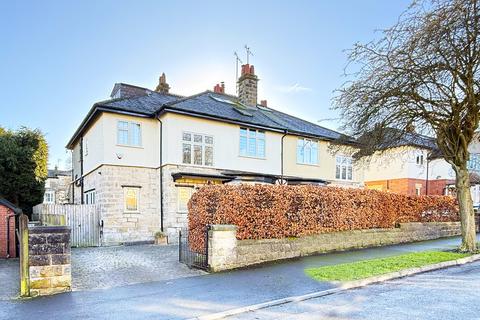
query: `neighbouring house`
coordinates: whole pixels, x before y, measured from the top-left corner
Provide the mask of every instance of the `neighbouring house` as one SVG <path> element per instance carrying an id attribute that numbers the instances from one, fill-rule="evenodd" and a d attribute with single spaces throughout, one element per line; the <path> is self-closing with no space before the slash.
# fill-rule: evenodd
<path id="1" fill-rule="evenodd" d="M 252 65 L 247 64 L 242 66 L 237 85 L 238 96 L 226 94 L 224 84 L 217 84 L 213 90 L 185 97 L 171 94 L 164 74 L 160 77 L 158 87 L 154 90 L 121 83 L 115 84 L 109 100 L 95 103 L 67 144 L 67 148 L 72 150 L 73 174 L 72 198 L 74 203 L 96 203 L 101 205 L 101 218 L 103 226 L 103 244 L 107 245 L 127 242 L 152 240 L 155 232 L 161 230 L 168 233 L 170 242 L 177 238 L 178 229 L 187 227 L 188 201 L 196 188 L 206 184 L 240 183 L 297 184 L 326 184 L 363 187 L 363 173 L 354 166 L 351 156 L 356 142 L 352 139 L 344 139 L 346 148 L 335 152 L 328 146 L 342 134 L 276 110 L 264 100 L 257 104 L 257 86 L 259 80 Z"/>
<path id="2" fill-rule="evenodd" d="M 10 202 L 5 199 L 0 198 L 0 258 L 13 258 L 17 256 L 17 240 L 16 233 L 17 217 L 22 213 L 21 209 L 17 207 Z"/>
<path id="3" fill-rule="evenodd" d="M 411 195 L 454 195 L 455 173 L 450 165 L 441 156 L 434 138 L 419 134 L 412 131 L 404 133 L 401 138 L 392 143 L 365 160 L 364 167 L 365 188 Z M 477 179 L 480 172 L 480 146 L 477 136 L 469 146 L 470 160 L 467 166 L 471 172 L 472 197 L 476 206 L 480 205 L 480 179 Z"/>
<path id="4" fill-rule="evenodd" d="M 59 170 L 57 166 L 53 169 L 49 169 L 47 178 L 45 182 L 45 190 L 43 204 L 65 204 L 70 202 L 71 191 L 72 187 L 71 183 L 72 181 L 72 170 Z"/>

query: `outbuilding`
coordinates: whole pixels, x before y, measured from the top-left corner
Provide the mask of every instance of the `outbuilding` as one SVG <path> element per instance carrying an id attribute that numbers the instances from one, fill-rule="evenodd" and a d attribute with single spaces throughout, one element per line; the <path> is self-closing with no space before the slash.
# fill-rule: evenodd
<path id="1" fill-rule="evenodd" d="M 0 258 L 10 258 L 17 257 L 17 239 L 15 231 L 18 217 L 22 212 L 22 210 L 14 205 L 10 202 L 5 199 L 0 198 Z"/>

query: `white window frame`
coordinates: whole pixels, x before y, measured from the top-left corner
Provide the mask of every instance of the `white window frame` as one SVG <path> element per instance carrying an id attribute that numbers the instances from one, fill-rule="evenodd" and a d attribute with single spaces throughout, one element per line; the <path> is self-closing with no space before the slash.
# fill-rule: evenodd
<path id="1" fill-rule="evenodd" d="M 117 139 L 116 141 L 118 146 L 126 146 L 131 147 L 142 148 L 143 144 L 142 133 L 143 131 L 142 124 L 139 122 L 124 120 L 117 120 L 117 125 L 116 129 Z M 138 141 L 139 139 L 139 144 L 133 144 L 133 132 L 132 128 L 135 124 L 139 126 L 139 134 Z M 127 143 L 121 143 L 120 141 L 120 137 L 119 132 L 121 131 L 126 131 L 127 133 Z M 127 123 L 128 125 L 126 130 L 124 129 L 120 129 L 119 127 L 120 123 Z"/>
<path id="2" fill-rule="evenodd" d="M 44 194 L 44 200 L 43 202 L 47 204 L 54 204 L 55 202 L 55 191 L 51 190 L 46 190 Z M 52 198 L 47 200 L 48 197 L 50 197 Z"/>
<path id="3" fill-rule="evenodd" d="M 347 181 L 353 181 L 354 172 L 353 167 L 353 159 L 351 156 L 341 155 L 336 155 L 335 158 L 335 178 L 336 180 Z M 340 161 L 340 165 L 337 160 L 340 159 L 350 160 L 350 164 L 343 164 L 343 161 Z M 345 178 L 342 178 L 342 170 L 345 166 L 346 173 Z M 340 166 L 340 173 L 338 178 L 336 174 L 337 170 L 337 166 Z M 348 175 L 348 170 L 350 166 L 351 168 L 351 177 L 349 180 Z"/>
<path id="4" fill-rule="evenodd" d="M 264 130 L 256 129 L 245 127 L 240 127 L 239 136 L 239 155 L 240 157 L 244 157 L 260 159 L 266 159 L 266 133 Z M 255 139 L 255 155 L 253 155 L 249 154 L 250 140 L 251 139 Z M 242 154 L 241 144 L 241 140 L 242 136 L 246 138 L 246 149 L 245 154 Z M 258 142 L 259 140 L 263 140 L 263 156 L 260 156 L 258 150 Z M 263 135 L 263 139 L 258 138 L 258 133 L 262 133 Z M 246 130 L 246 136 L 242 135 L 242 130 Z M 255 132 L 255 137 L 251 137 L 251 132 Z"/>
<path id="5" fill-rule="evenodd" d="M 195 191 L 195 188 L 192 186 L 177 186 L 177 212 L 182 213 L 188 213 L 188 202 Z M 189 193 L 189 199 L 185 205 L 184 209 L 183 207 L 183 203 L 181 203 L 179 195 L 181 189 L 183 190 L 187 190 Z"/>
<path id="6" fill-rule="evenodd" d="M 419 165 L 423 165 L 424 163 L 424 155 L 422 154 L 417 154 L 416 159 L 416 164 Z"/>
<path id="7" fill-rule="evenodd" d="M 132 186 L 124 186 L 123 189 L 123 200 L 124 212 L 127 213 L 137 213 L 139 212 L 140 200 L 140 187 Z M 137 207 L 135 210 L 131 210 L 127 208 L 127 198 L 126 198 L 128 190 L 133 190 L 135 191 L 137 203 L 136 202 Z"/>
<path id="8" fill-rule="evenodd" d="M 84 200 L 85 204 L 96 204 L 96 193 L 95 189 L 91 190 L 90 190 L 84 193 Z"/>
<path id="9" fill-rule="evenodd" d="M 319 162 L 318 140 L 315 140 L 307 138 L 299 138 L 297 139 L 296 152 L 297 164 L 318 166 Z M 303 159 L 299 159 L 299 155 L 298 150 L 300 141 L 303 141 L 303 146 L 301 147 L 305 150 L 303 152 Z M 307 145 L 310 150 L 310 157 L 309 161 L 305 161 L 306 159 L 305 155 L 306 155 L 305 149 L 306 151 Z M 313 151 L 316 151 L 316 160 L 314 163 L 312 160 Z M 313 148 L 313 146 L 314 145 L 317 147 Z"/>
<path id="10" fill-rule="evenodd" d="M 215 139 L 213 135 L 209 134 L 205 134 L 192 132 L 188 131 L 183 131 L 181 138 L 181 163 L 190 165 L 195 166 L 201 166 L 212 167 L 214 166 L 215 152 Z M 201 146 L 201 164 L 195 164 L 195 158 L 194 154 L 195 146 Z M 184 162 L 183 150 L 184 152 L 184 145 L 190 145 L 190 163 Z M 212 147 L 212 155 L 211 164 L 206 164 L 205 159 L 206 161 L 205 153 L 206 147 Z M 194 142 L 194 135 L 202 136 L 202 142 Z M 190 140 L 184 140 L 185 134 L 190 134 L 191 138 Z M 211 138 L 213 143 L 206 143 L 206 138 Z"/>

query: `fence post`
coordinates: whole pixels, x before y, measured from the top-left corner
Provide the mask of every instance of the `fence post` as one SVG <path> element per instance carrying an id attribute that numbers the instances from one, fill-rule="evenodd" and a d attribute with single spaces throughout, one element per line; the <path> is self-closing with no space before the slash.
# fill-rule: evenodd
<path id="1" fill-rule="evenodd" d="M 26 215 L 22 214 L 19 219 L 20 243 L 20 297 L 28 297 L 30 294 L 30 287 L 29 264 L 29 247 L 28 243 L 29 237 L 28 222 L 28 218 Z"/>

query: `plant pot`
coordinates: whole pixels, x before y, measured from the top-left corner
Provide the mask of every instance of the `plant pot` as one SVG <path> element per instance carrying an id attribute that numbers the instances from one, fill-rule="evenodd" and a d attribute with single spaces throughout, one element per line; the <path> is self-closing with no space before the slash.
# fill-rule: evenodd
<path id="1" fill-rule="evenodd" d="M 156 237 L 155 240 L 155 244 L 158 245 L 166 245 L 168 244 L 167 239 L 167 237 Z"/>

